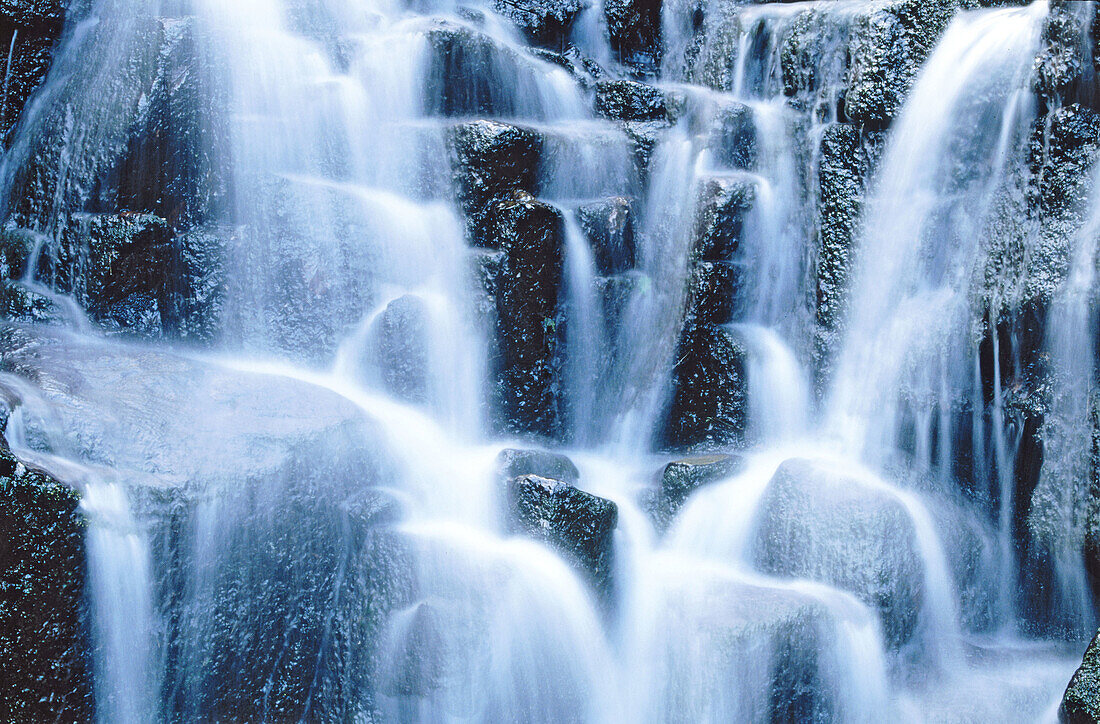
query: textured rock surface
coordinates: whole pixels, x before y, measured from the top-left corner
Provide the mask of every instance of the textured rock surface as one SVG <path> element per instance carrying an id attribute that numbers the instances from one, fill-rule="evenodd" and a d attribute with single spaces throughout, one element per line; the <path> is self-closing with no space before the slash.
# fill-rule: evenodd
<path id="1" fill-rule="evenodd" d="M 546 543 L 560 552 L 584 573 L 604 601 L 608 601 L 612 595 L 614 558 L 613 535 L 618 519 L 617 506 L 612 502 L 585 492 L 565 482 L 533 475 L 516 477 L 508 483 L 508 528 L 514 533 L 521 533 Z"/>
<path id="2" fill-rule="evenodd" d="M 662 445 L 674 449 L 718 447 L 737 442 L 742 438 L 746 417 L 746 383 L 744 367 L 745 351 L 734 333 L 723 327 L 705 325 L 689 327 L 682 336 L 673 375 L 673 393 L 661 439 Z"/>
<path id="3" fill-rule="evenodd" d="M 495 0 L 495 9 L 514 23 L 533 44 L 555 49 L 563 49 L 573 24 L 579 14 L 584 8 L 584 4 L 579 0 Z"/>
<path id="4" fill-rule="evenodd" d="M 496 203 L 492 210 L 493 228 L 490 236 L 504 253 L 497 285 L 498 338 L 501 344 L 500 399 L 505 424 L 511 432 L 530 433 L 552 437 L 560 430 L 559 398 L 560 374 L 559 298 L 561 294 L 563 247 L 563 219 L 559 210 L 526 194 L 521 193 Z"/>
<path id="5" fill-rule="evenodd" d="M 704 182 L 699 194 L 699 209 L 697 215 L 693 257 L 703 261 L 729 261 L 736 253 L 740 246 L 746 215 L 755 201 L 755 187 L 750 180 L 735 176 L 729 177 L 722 176 L 712 178 Z"/>
<path id="6" fill-rule="evenodd" d="M 577 218 L 592 248 L 598 274 L 609 275 L 622 273 L 634 267 L 636 255 L 635 244 L 635 214 L 630 200 L 623 197 L 614 197 L 607 199 L 588 203 L 580 206 L 577 211 Z"/>
<path id="7" fill-rule="evenodd" d="M 0 450 L 0 717 L 10 721 L 44 721 L 91 722 L 93 715 L 89 627 L 84 594 L 86 568 L 84 534 L 86 523 L 79 507 L 79 495 L 69 487 L 17 461 L 5 445 Z"/>
<path id="8" fill-rule="evenodd" d="M 643 68 L 654 67 L 660 60 L 661 14 L 661 0 L 606 0 L 603 4 L 612 49 L 618 56 L 621 62 Z"/>
<path id="9" fill-rule="evenodd" d="M 653 86 L 627 80 L 597 81 L 595 88 L 595 109 L 597 114 L 607 119 L 626 121 L 670 121 L 675 111 L 674 101 L 663 91 Z"/>
<path id="10" fill-rule="evenodd" d="M 532 131 L 492 121 L 475 121 L 455 127 L 452 137 L 453 160 L 456 176 L 456 191 L 460 205 L 468 221 L 468 233 L 474 244 L 498 246 L 497 239 L 489 237 L 489 205 L 499 198 L 517 190 L 534 191 L 542 142 L 538 134 Z"/>
<path id="11" fill-rule="evenodd" d="M 1089 645 L 1084 655 L 1082 663 L 1073 676 L 1066 690 L 1059 709 L 1059 719 L 1066 724 L 1094 724 L 1100 720 L 1100 634 L 1098 634 Z"/>
<path id="12" fill-rule="evenodd" d="M 858 225 L 869 181 L 884 143 L 884 134 L 863 132 L 852 125 L 834 124 L 825 129 L 822 139 L 818 172 L 820 228 L 817 253 L 817 295 L 816 312 L 818 324 L 828 330 L 836 329 L 843 317 L 845 300 L 858 231 Z"/>

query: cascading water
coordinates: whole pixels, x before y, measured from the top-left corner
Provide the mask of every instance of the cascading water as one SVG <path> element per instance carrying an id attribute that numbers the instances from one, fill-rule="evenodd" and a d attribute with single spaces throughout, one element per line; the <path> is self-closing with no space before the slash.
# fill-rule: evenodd
<path id="1" fill-rule="evenodd" d="M 556 54 L 530 21 L 547 7 L 373 0 L 196 0 L 149 9 L 124 0 L 100 0 L 72 20 L 49 80 L 28 107 L 2 172 L 9 217 L 35 241 L 16 280 L 65 314 L 4 328 L 0 390 L 14 408 L 4 434 L 13 452 L 81 491 L 85 515 L 96 715 L 101 722 L 198 721 L 1030 721 L 1050 716 L 1074 664 L 1053 641 L 1027 638 L 1014 580 L 1031 572 L 1016 551 L 1020 431 L 1011 425 L 1007 357 L 995 328 L 986 355 L 976 339 L 999 322 L 976 288 L 993 255 L 983 237 L 1037 124 L 1034 69 L 1050 7 L 947 11 L 938 45 L 912 63 L 912 86 L 884 118 L 861 119 L 880 63 L 870 32 L 911 33 L 894 3 L 665 3 L 660 57 L 636 51 L 654 84 L 630 82 L 618 0 L 575 7 Z M 1076 236 L 1074 259 L 1049 313 L 1050 402 L 1039 490 L 1067 491 L 1055 479 L 1088 476 L 1094 444 L 1096 215 Z M 174 185 L 156 199 L 164 229 L 124 205 L 138 196 L 125 179 L 151 163 L 122 163 L 150 105 L 195 79 L 164 60 L 186 46 L 203 65 L 201 166 L 187 203 L 173 204 Z M 182 277 L 218 266 L 202 340 L 181 332 L 182 280 L 157 297 L 93 275 L 143 277 L 132 259 L 168 245 L 219 238 L 218 253 L 187 247 L 164 264 Z M 852 156 L 883 142 L 874 170 L 841 169 L 851 194 L 867 196 L 849 223 L 852 271 L 823 284 L 825 217 L 836 212 L 824 147 L 847 132 L 860 137 Z M 1087 503 L 1068 494 L 1047 506 L 1065 519 L 1050 545 L 1063 607 L 1081 631 L 1096 623 L 1083 560 Z M 152 229 L 150 239 L 110 258 L 107 273 L 72 248 L 107 224 Z M 126 339 L 122 301 L 144 313 L 133 315 L 189 343 Z M 531 441 L 562 446 L 570 457 L 522 448 Z"/>

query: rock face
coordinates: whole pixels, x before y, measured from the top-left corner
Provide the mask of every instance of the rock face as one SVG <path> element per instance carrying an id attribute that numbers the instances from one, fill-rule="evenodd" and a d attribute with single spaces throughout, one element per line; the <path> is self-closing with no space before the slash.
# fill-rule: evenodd
<path id="1" fill-rule="evenodd" d="M 884 143 L 884 134 L 862 131 L 853 125 L 833 124 L 823 134 L 818 172 L 820 229 L 817 253 L 817 322 L 826 330 L 835 330 L 843 318 L 844 296 L 847 289 L 860 217 L 869 179 Z"/>
<path id="2" fill-rule="evenodd" d="M 671 121 L 674 111 L 674 106 L 667 94 L 656 87 L 628 80 L 597 81 L 595 88 L 595 109 L 597 114 L 608 119 L 624 121 Z"/>
<path id="3" fill-rule="evenodd" d="M 574 22 L 585 5 L 579 0 L 519 0 L 515 2 L 500 0 L 496 0 L 495 5 L 496 11 L 509 18 L 524 34 L 531 43 L 554 50 L 563 50 Z"/>
<path id="4" fill-rule="evenodd" d="M 843 110 L 849 120 L 868 129 L 885 128 L 897 114 L 916 77 L 920 67 L 947 26 L 958 5 L 954 0 L 899 0 L 865 15 L 853 30 L 849 51 L 850 59 L 849 72 Z"/>
<path id="5" fill-rule="evenodd" d="M 1094 724 L 1100 721 L 1100 633 L 1092 641 L 1085 653 L 1082 663 L 1073 676 L 1066 690 L 1059 709 L 1059 719 L 1066 724 Z"/>
<path id="6" fill-rule="evenodd" d="M 848 591 L 880 613 L 887 642 L 897 648 L 910 640 L 917 626 L 923 599 L 923 564 L 917 547 L 915 527 L 904 506 L 890 491 L 879 489 L 808 460 L 794 459 L 782 463 L 770 483 L 758 509 L 753 557 L 760 571 L 779 576 L 812 579 Z"/>
<path id="7" fill-rule="evenodd" d="M 654 68 L 660 61 L 661 13 L 661 0 L 607 0 L 603 5 L 612 49 L 618 56 L 621 62 L 640 68 Z"/>
<path id="8" fill-rule="evenodd" d="M 726 446 L 739 440 L 744 432 L 747 410 L 745 371 L 744 364 L 746 352 L 734 333 L 724 327 L 703 325 L 690 327 L 682 336 L 673 375 L 673 396 L 670 404 L 662 437 L 662 445 L 672 449 L 709 448 Z"/>
<path id="9" fill-rule="evenodd" d="M 492 246 L 494 239 L 489 236 L 489 207 L 494 201 L 516 191 L 534 191 L 542 145 L 541 137 L 533 131 L 492 121 L 475 121 L 455 127 L 452 136 L 453 162 L 458 200 L 468 221 L 468 234 L 472 242 L 479 246 Z"/>
<path id="10" fill-rule="evenodd" d="M 5 328 L 0 348 L 6 396 L 22 400 L 20 432 L 34 451 L 65 448 L 78 458 L 112 466 L 130 481 L 129 498 L 135 517 L 146 523 L 155 608 L 170 662 L 163 685 L 165 718 L 192 721 L 258 720 L 266 716 L 283 720 L 348 721 L 376 705 L 375 646 L 391 611 L 409 605 L 415 590 L 414 566 L 406 540 L 395 528 L 402 510 L 383 489 L 395 475 L 372 424 L 354 404 L 329 391 L 283 377 L 239 373 L 147 347 L 117 345 L 56 330 Z M 39 526 L 51 536 L 68 530 L 63 516 Z M 66 561 L 65 576 L 83 575 L 83 564 Z M 198 551 L 194 544 L 203 531 L 216 531 Z M 61 498 L 57 510 L 75 508 L 75 499 Z M 16 541 L 27 522 L 16 518 Z M 55 510 L 47 496 L 41 509 Z M 3 512 L 22 510 L 5 504 Z"/>
<path id="11" fill-rule="evenodd" d="M 507 518 L 510 532 L 524 534 L 549 545 L 564 555 L 586 576 L 602 600 L 607 603 L 613 594 L 612 574 L 614 562 L 613 535 L 618 519 L 617 506 L 612 502 L 585 492 L 563 481 L 532 475 L 522 475 L 508 482 Z"/>
<path id="12" fill-rule="evenodd" d="M 709 179 L 704 182 L 700 191 L 693 252 L 693 258 L 702 261 L 729 261 L 739 249 L 746 215 L 755 201 L 755 187 L 749 180 L 735 176 L 721 176 Z"/>
<path id="13" fill-rule="evenodd" d="M 506 427 L 514 432 L 554 437 L 560 429 L 559 389 L 560 369 L 559 297 L 561 293 L 564 231 L 562 213 L 554 207 L 536 200 L 528 194 L 519 193 L 511 198 L 498 200 L 491 211 L 493 222 L 492 236 L 504 253 L 497 284 L 498 338 L 501 344 L 500 399 Z"/>
<path id="14" fill-rule="evenodd" d="M 0 712 L 12 721 L 56 721 L 91 722 L 93 717 L 89 624 L 84 595 L 86 562 L 84 536 L 86 522 L 80 511 L 78 493 L 38 471 L 29 469 L 16 459 L 5 446 L 0 451 L 0 661 Z"/>
<path id="15" fill-rule="evenodd" d="M 597 271 L 600 275 L 611 275 L 625 272 L 635 267 L 635 214 L 630 200 L 623 197 L 614 197 L 581 205 L 577 211 L 578 220 L 592 248 L 596 263 Z"/>
<path id="16" fill-rule="evenodd" d="M 756 130 L 752 110 L 742 103 L 732 103 L 720 110 L 717 114 L 711 130 L 710 147 L 715 149 L 716 158 L 729 169 L 751 170 L 756 166 L 757 148 Z"/>

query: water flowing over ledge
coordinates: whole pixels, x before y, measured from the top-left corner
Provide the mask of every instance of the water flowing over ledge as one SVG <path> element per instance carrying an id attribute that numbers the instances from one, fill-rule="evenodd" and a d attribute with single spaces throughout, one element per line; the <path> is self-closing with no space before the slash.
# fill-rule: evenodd
<path id="1" fill-rule="evenodd" d="M 66 7 L 30 2 L 14 11 L 4 97 L 23 108 L 0 165 L 6 224 L 0 238 L 0 391 L 6 422 L 0 472 L 16 552 L 56 575 L 18 589 L 16 615 L 45 618 L 67 659 L 18 639 L 5 705 L 25 720 L 172 721 L 1031 721 L 1052 719 L 1095 626 L 1100 543 L 1095 295 L 1100 187 L 1095 181 L 1100 122 L 1092 3 L 984 7 L 959 0 L 739 4 L 733 0 L 416 2 L 378 0 L 89 0 Z M 53 47 L 30 91 L 26 37 Z"/>

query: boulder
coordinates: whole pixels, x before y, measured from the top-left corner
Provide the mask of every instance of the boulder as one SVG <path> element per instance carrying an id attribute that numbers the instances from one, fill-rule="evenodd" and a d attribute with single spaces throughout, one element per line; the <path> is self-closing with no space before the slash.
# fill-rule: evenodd
<path id="1" fill-rule="evenodd" d="M 4 443 L 0 449 L 0 588 L 3 592 L 0 607 L 0 708 L 11 721 L 92 721 L 93 709 L 90 629 L 84 595 L 86 563 L 85 544 L 86 522 L 80 508 L 80 496 L 72 488 L 17 460 Z"/>
<path id="2" fill-rule="evenodd" d="M 514 534 L 522 534 L 545 543 L 559 552 L 584 574 L 604 602 L 609 602 L 613 594 L 614 534 L 618 518 L 617 506 L 612 502 L 585 492 L 566 482 L 534 475 L 522 475 L 508 482 L 507 505 L 508 530 Z"/>
<path id="3" fill-rule="evenodd" d="M 452 160 L 455 176 L 458 201 L 467 219 L 468 234 L 472 242 L 479 246 L 497 246 L 489 235 L 488 207 L 498 198 L 519 190 L 534 191 L 543 141 L 537 132 L 493 121 L 479 120 L 456 126 L 451 135 Z"/>
<path id="4" fill-rule="evenodd" d="M 497 459 L 497 476 L 504 483 L 521 476 L 532 475 L 558 480 L 570 485 L 578 485 L 580 480 L 580 473 L 571 459 L 564 455 L 536 449 L 520 449 L 506 448 L 499 453 Z"/>
<path id="5" fill-rule="evenodd" d="M 673 371 L 672 394 L 660 439 L 662 447 L 673 449 L 721 447 L 738 442 L 743 438 L 747 412 L 745 364 L 746 351 L 731 329 L 709 325 L 690 325 L 682 334 Z"/>
<path id="6" fill-rule="evenodd" d="M 595 260 L 598 274 L 603 275 L 619 274 L 634 268 L 636 262 L 635 241 L 635 216 L 630 199 L 622 197 L 613 197 L 581 205 L 577 210 L 577 217 L 581 227 L 591 246 Z"/>
<path id="7" fill-rule="evenodd" d="M 675 105 L 665 92 L 653 86 L 629 80 L 606 80 L 595 83 L 595 109 L 597 114 L 607 119 L 623 121 L 672 121 L 675 113 Z"/>
<path id="8" fill-rule="evenodd" d="M 661 44 L 661 0 L 606 0 L 603 5 L 611 47 L 622 63 L 641 69 L 654 69 L 659 65 Z"/>
<path id="9" fill-rule="evenodd" d="M 754 538 L 751 548 L 756 567 L 765 574 L 794 578 L 805 578 L 834 586 L 850 593 L 880 613 L 887 642 L 896 649 L 911 640 L 918 624 L 924 596 L 924 571 L 914 524 L 902 502 L 891 492 L 815 462 L 803 459 L 790 459 L 779 466 L 758 506 Z"/>
<path id="10" fill-rule="evenodd" d="M 1060 721 L 1066 724 L 1094 724 L 1100 721 L 1100 633 L 1098 633 L 1090 643 L 1084 655 L 1082 663 L 1073 676 L 1064 694 L 1058 713 Z"/>
<path id="11" fill-rule="evenodd" d="M 737 473 L 742 468 L 743 462 L 741 457 L 725 454 L 715 454 L 686 457 L 669 463 L 665 466 L 661 475 L 659 499 L 659 514 L 666 522 L 672 519 L 690 496 L 700 487 L 726 479 Z"/>
<path id="12" fill-rule="evenodd" d="M 428 399 L 429 350 L 427 334 L 428 312 L 422 300 L 414 295 L 405 295 L 389 303 L 386 308 L 374 321 L 369 332 L 369 341 L 373 354 L 373 361 L 380 376 L 383 387 L 393 396 L 411 403 L 425 403 Z"/>
<path id="13" fill-rule="evenodd" d="M 574 22 L 585 6 L 580 0 L 495 0 L 494 9 L 515 24 L 532 44 L 556 50 L 564 49 Z"/>
<path id="14" fill-rule="evenodd" d="M 562 214 L 558 209 L 521 192 L 495 203 L 491 212 L 492 222 L 491 239 L 504 253 L 497 284 L 498 341 L 501 347 L 500 393 L 504 423 L 509 431 L 554 437 L 560 429 L 559 393 L 561 376 L 558 348 L 562 338 L 559 332 L 559 297 L 561 293 L 564 231 Z"/>
<path id="15" fill-rule="evenodd" d="M 750 178 L 739 176 L 719 176 L 708 179 L 701 184 L 692 255 L 694 259 L 705 261 L 730 261 L 739 250 L 746 216 L 755 201 L 755 186 Z"/>

